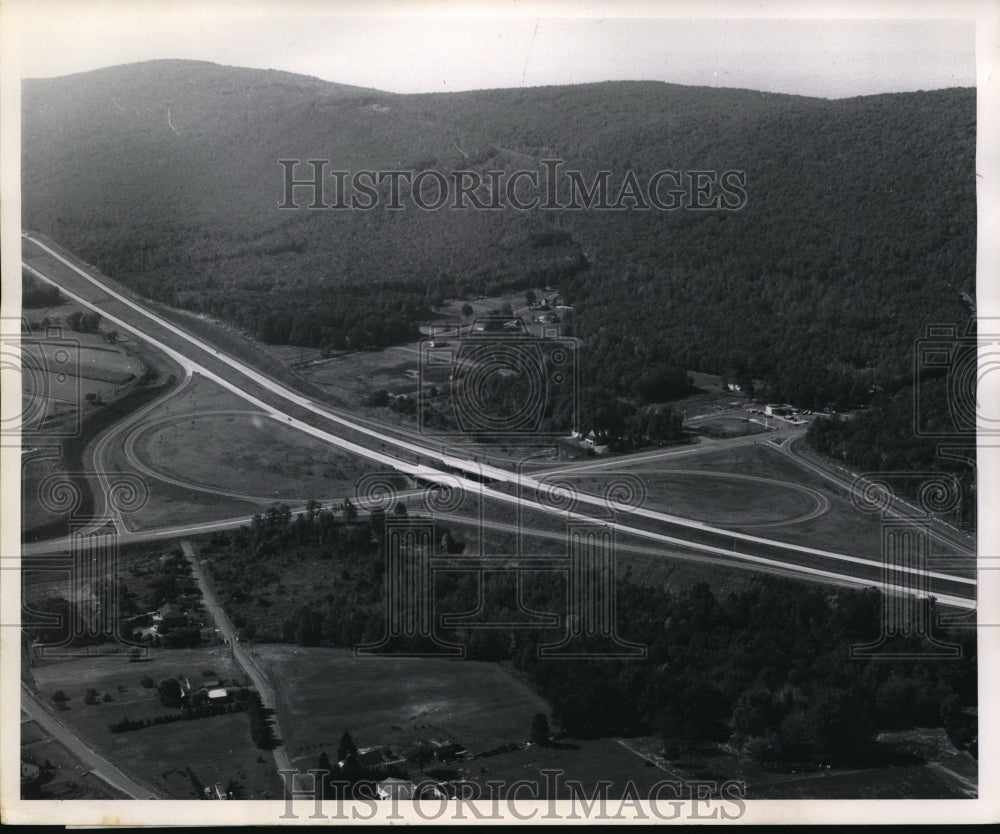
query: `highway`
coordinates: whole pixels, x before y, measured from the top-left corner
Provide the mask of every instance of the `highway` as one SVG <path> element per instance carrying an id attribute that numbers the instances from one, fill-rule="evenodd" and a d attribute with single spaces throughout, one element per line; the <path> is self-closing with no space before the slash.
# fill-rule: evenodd
<path id="1" fill-rule="evenodd" d="M 476 498 L 516 505 L 521 509 L 556 515 L 568 520 L 604 524 L 625 535 L 736 560 L 864 586 L 881 585 L 885 566 L 880 560 L 795 545 L 725 529 L 637 506 L 618 506 L 613 520 L 608 520 L 608 503 L 604 497 L 578 491 L 573 497 L 580 510 L 567 511 L 540 499 L 549 492 L 545 477 L 514 472 L 408 440 L 342 415 L 225 354 L 106 285 L 88 271 L 44 243 L 26 233 L 22 255 L 26 269 L 43 281 L 59 286 L 64 293 L 89 309 L 97 310 L 105 319 L 160 349 L 180 365 L 188 375 L 199 374 L 230 391 L 272 419 L 423 482 L 448 485 Z M 975 608 L 975 579 L 938 572 L 927 572 L 935 596 L 944 603 L 965 608 Z M 924 574 L 917 568 L 894 566 L 888 585 L 906 593 L 911 581 L 906 574 Z M 186 533 L 205 524 L 182 528 Z"/>

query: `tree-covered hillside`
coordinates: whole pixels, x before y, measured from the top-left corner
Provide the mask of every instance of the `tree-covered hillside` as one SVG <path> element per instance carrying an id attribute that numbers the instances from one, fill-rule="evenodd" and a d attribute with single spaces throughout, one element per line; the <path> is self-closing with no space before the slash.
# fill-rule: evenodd
<path id="1" fill-rule="evenodd" d="M 913 343 L 932 322 L 963 324 L 973 310 L 975 291 L 975 90 L 958 89 L 828 100 L 747 91 L 632 82 L 405 96 L 337 85 L 302 76 L 181 61 L 156 61 L 24 84 L 24 220 L 27 227 L 47 232 L 145 295 L 227 320 L 267 341 L 339 348 L 404 340 L 441 299 L 554 283 L 575 307 L 573 330 L 588 345 L 584 382 L 627 395 L 650 368 L 685 368 L 765 381 L 762 395 L 810 407 L 858 402 L 912 385 Z M 630 171 L 643 189 L 657 171 L 677 171 L 683 188 L 695 171 L 738 172 L 746 203 L 736 210 L 642 209 L 630 198 L 619 209 L 423 210 L 404 197 L 402 210 L 388 210 L 389 182 L 380 186 L 381 202 L 371 210 L 283 210 L 284 159 L 329 159 L 328 170 L 476 172 L 546 172 L 544 160 L 560 160 L 560 176 L 575 170 L 585 185 L 607 170 L 612 205 Z"/>

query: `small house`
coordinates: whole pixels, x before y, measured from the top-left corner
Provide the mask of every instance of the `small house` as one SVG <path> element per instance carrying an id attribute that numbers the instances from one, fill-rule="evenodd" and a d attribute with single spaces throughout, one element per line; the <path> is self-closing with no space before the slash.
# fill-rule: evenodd
<path id="1" fill-rule="evenodd" d="M 411 782 L 407 780 L 390 777 L 377 783 L 377 797 L 381 800 L 393 799 L 396 800 L 411 800 L 415 798 L 416 790 L 416 786 Z"/>
<path id="2" fill-rule="evenodd" d="M 438 747 L 435 752 L 439 761 L 443 762 L 447 762 L 463 756 L 468 751 L 461 745 L 453 742 L 444 744 Z"/>
<path id="3" fill-rule="evenodd" d="M 160 626 L 165 628 L 178 627 L 184 627 L 187 623 L 187 614 L 171 603 L 166 603 L 159 609 L 158 614 L 154 617 L 154 621 Z"/>

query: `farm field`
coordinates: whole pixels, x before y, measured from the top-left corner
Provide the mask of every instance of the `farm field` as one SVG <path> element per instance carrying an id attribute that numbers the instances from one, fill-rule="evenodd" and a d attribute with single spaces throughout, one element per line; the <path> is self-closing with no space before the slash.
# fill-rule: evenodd
<path id="1" fill-rule="evenodd" d="M 144 688 L 140 681 L 145 674 L 157 682 L 168 677 L 190 678 L 192 685 L 209 677 L 221 680 L 243 679 L 225 648 L 153 651 L 149 660 L 131 663 L 123 656 L 39 660 L 31 669 L 41 699 L 49 703 L 52 695 L 60 689 L 68 696 L 67 709 L 54 711 L 55 715 L 112 762 L 172 799 L 195 799 L 194 779 L 204 785 L 234 781 L 240 784 L 246 799 L 281 798 L 281 785 L 270 753 L 258 750 L 251 740 L 247 714 L 237 713 L 153 726 L 129 732 L 111 733 L 107 726 L 126 717 L 139 720 L 178 711 L 161 704 L 154 688 Z M 101 697 L 107 692 L 113 700 L 89 706 L 83 702 L 89 688 L 96 689 Z"/>
<path id="2" fill-rule="evenodd" d="M 324 750 L 333 756 L 342 733 L 347 730 L 359 747 L 386 745 L 403 747 L 434 739 L 454 741 L 473 753 L 528 739 L 533 714 L 548 711 L 547 703 L 496 664 L 431 658 L 354 657 L 351 650 L 260 645 L 253 649 L 279 690 L 286 747 L 294 765 L 308 765 Z"/>
<path id="3" fill-rule="evenodd" d="M 45 431 L 46 426 L 53 423 L 60 425 L 73 418 L 78 418 L 97 407 L 97 403 L 111 402 L 122 395 L 146 370 L 145 364 L 127 340 L 109 343 L 103 334 L 74 332 L 59 323 L 62 318 L 78 309 L 72 304 L 51 308 L 50 325 L 43 328 L 37 321 L 31 333 L 21 337 L 24 369 L 22 380 L 22 412 L 25 431 Z M 29 311 L 32 320 L 38 311 Z"/>

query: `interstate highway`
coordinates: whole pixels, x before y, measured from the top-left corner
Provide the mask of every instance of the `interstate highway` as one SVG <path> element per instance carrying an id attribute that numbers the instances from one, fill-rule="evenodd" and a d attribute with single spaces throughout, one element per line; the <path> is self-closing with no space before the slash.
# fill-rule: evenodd
<path id="1" fill-rule="evenodd" d="M 715 555 L 719 560 L 748 562 L 765 569 L 793 570 L 801 575 L 864 586 L 880 585 L 884 566 L 879 558 L 865 558 L 814 548 L 809 548 L 712 527 L 703 523 L 640 507 L 619 510 L 612 521 L 607 520 L 604 498 L 580 492 L 576 497 L 581 510 L 569 513 L 536 500 L 544 481 L 465 458 L 397 436 L 341 414 L 297 392 L 216 348 L 145 308 L 142 303 L 108 286 L 92 269 L 31 234 L 23 234 L 22 260 L 27 270 L 44 281 L 59 286 L 65 294 L 87 308 L 98 311 L 108 321 L 160 349 L 181 366 L 186 374 L 200 374 L 242 398 L 271 418 L 391 469 L 427 482 L 455 486 L 479 498 L 504 502 L 577 521 L 604 524 L 622 533 L 666 545 Z M 936 571 L 928 573 L 932 593 L 944 604 L 970 609 L 975 607 L 976 580 Z M 888 584 L 905 593 L 913 585 L 915 570 L 900 567 L 887 576 Z"/>

